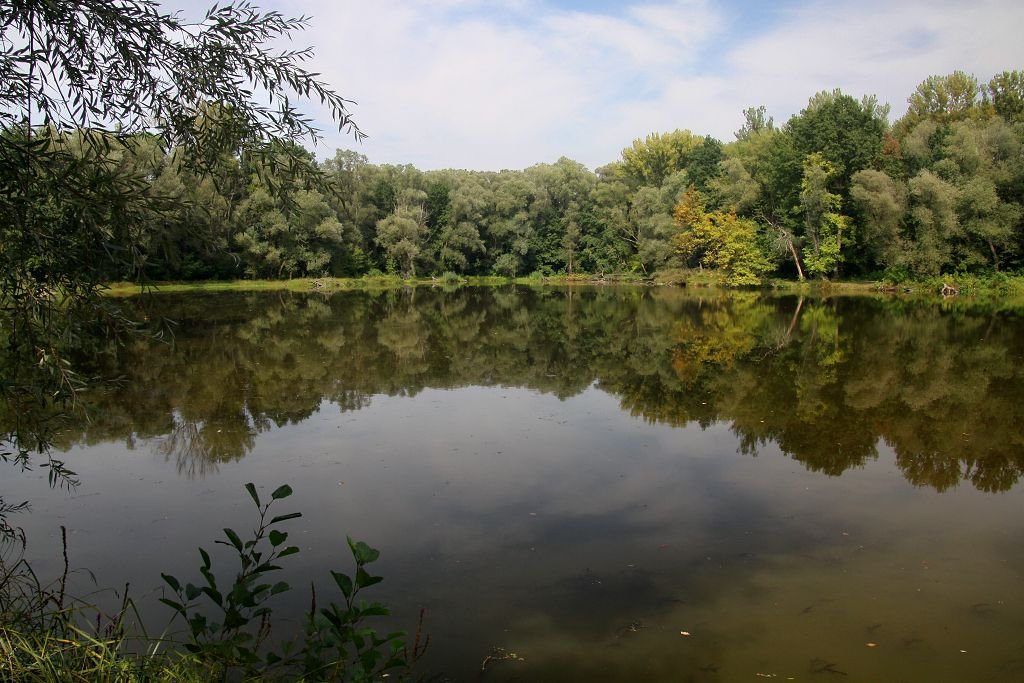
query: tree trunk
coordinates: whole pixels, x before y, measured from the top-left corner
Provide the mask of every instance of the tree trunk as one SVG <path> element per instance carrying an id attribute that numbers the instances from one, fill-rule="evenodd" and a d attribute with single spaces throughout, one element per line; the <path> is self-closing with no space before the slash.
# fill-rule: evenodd
<path id="1" fill-rule="evenodd" d="M 806 279 L 800 263 L 799 257 L 791 238 L 787 234 L 786 242 L 795 264 L 798 274 L 799 281 L 803 281 Z"/>
<path id="2" fill-rule="evenodd" d="M 759 212 L 761 219 L 780 235 L 792 257 L 798 273 L 798 279 L 803 282 L 806 278 L 800 262 L 799 255 L 796 251 L 792 235 L 784 228 L 773 221 L 763 212 Z"/>

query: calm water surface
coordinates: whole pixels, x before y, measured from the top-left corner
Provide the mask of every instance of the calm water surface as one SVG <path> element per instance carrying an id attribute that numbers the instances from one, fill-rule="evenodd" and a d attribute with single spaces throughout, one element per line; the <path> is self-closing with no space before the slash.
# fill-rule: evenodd
<path id="1" fill-rule="evenodd" d="M 280 606 L 283 632 L 307 605 L 310 580 L 327 596 L 328 568 L 349 568 L 346 533 L 382 549 L 376 597 L 392 606 L 395 625 L 412 631 L 421 605 L 432 642 L 420 669 L 456 680 L 736 681 L 771 675 L 785 681 L 1024 681 L 1024 328 L 1013 314 L 863 299 L 716 298 L 670 289 L 545 289 L 505 288 L 313 294 L 161 295 L 133 303 L 144 315 L 178 320 L 173 344 L 135 342 L 112 351 L 101 370 L 124 382 L 91 393 L 91 421 L 63 433 L 60 449 L 82 484 L 71 492 L 49 490 L 43 473 L 4 474 L 0 496 L 32 500 L 34 512 L 17 520 L 30 535 L 29 553 L 42 573 L 59 574 L 59 525 L 67 526 L 72 565 L 90 570 L 101 587 L 131 583 L 131 591 L 160 626 L 168 615 L 158 604 L 161 571 L 196 578 L 199 544 L 211 549 L 222 527 L 250 528 L 253 515 L 242 485 L 251 480 L 267 491 L 288 482 L 296 493 L 280 511 L 303 510 L 290 529 L 303 548 L 289 565 L 294 601 Z M 73 578 L 80 593 L 94 589 L 88 573 Z"/>

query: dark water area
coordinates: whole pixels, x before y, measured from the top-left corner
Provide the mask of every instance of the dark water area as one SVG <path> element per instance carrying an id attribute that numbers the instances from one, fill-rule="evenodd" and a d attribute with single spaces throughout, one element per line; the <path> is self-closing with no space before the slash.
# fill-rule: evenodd
<path id="1" fill-rule="evenodd" d="M 350 569 L 346 534 L 382 549 L 373 596 L 392 607 L 391 625 L 413 631 L 422 606 L 431 642 L 419 669 L 460 681 L 681 681 L 784 680 L 913 681 L 1024 681 L 1024 319 L 1013 314 L 935 304 L 875 300 L 703 295 L 674 288 L 507 288 L 306 294 L 286 293 L 158 295 L 129 302 L 139 316 L 175 319 L 173 343 L 139 339 L 111 349 L 96 371 L 121 381 L 86 392 L 90 419 L 59 434 L 58 453 L 82 480 L 71 492 L 49 489 L 44 471 L 4 474 L 0 496 L 32 501 L 33 511 L 15 520 L 29 535 L 28 555 L 42 574 L 60 574 L 60 525 L 67 527 L 72 565 L 92 571 L 99 586 L 130 586 L 158 631 L 171 615 L 158 604 L 161 571 L 196 579 L 200 545 L 212 550 L 223 527 L 251 528 L 252 506 L 242 486 L 252 480 L 266 493 L 287 482 L 296 493 L 281 510 L 305 513 L 288 527 L 302 552 L 284 561 L 294 590 L 282 597 L 280 633 L 308 606 L 310 581 L 327 597 L 330 568 Z M 90 574 L 78 571 L 72 581 L 80 593 L 96 589 Z"/>

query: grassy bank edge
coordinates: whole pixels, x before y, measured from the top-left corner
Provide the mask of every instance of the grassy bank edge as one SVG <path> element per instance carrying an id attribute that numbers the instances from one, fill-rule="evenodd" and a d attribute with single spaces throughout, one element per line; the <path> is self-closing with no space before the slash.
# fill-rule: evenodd
<path id="1" fill-rule="evenodd" d="M 299 278 L 287 280 L 245 280 L 135 283 L 127 282 L 111 283 L 105 294 L 115 297 L 133 296 L 143 293 L 207 292 L 228 291 L 323 291 L 380 290 L 426 286 L 434 287 L 523 285 L 536 286 L 609 285 L 644 286 L 674 286 L 729 290 L 712 271 L 660 271 L 650 276 L 635 274 L 603 275 L 583 274 L 521 277 L 479 276 L 462 277 L 449 274 L 438 277 L 403 278 L 391 275 L 350 278 Z M 814 296 L 883 296 L 915 298 L 996 300 L 1024 307 L 1024 276 L 998 274 L 985 277 L 962 275 L 951 275 L 897 283 L 884 281 L 842 281 L 816 280 L 803 282 L 775 279 L 765 282 L 759 289 L 780 293 Z"/>

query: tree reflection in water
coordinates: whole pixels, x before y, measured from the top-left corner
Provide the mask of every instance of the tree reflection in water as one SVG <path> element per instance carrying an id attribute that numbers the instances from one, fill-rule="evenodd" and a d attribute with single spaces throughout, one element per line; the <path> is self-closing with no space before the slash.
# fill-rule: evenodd
<path id="1" fill-rule="evenodd" d="M 272 427 L 302 422 L 322 409 L 358 410 L 369 405 L 374 395 L 414 395 L 424 389 L 488 385 L 518 386 L 567 398 L 594 384 L 618 398 L 623 409 L 646 420 L 674 425 L 727 423 L 740 440 L 741 451 L 752 455 L 771 442 L 808 469 L 835 476 L 877 457 L 880 439 L 895 449 L 897 465 L 910 482 L 944 491 L 966 480 L 982 491 L 1004 491 L 1018 481 L 1024 468 L 1024 437 L 1017 427 L 1024 416 L 1024 332 L 1020 318 L 1000 312 L 880 299 L 817 299 L 736 293 L 726 296 L 664 288 L 508 288 L 427 289 L 310 294 L 157 295 L 128 304 L 179 321 L 173 344 L 137 339 L 107 351 L 95 372 L 124 380 L 88 393 L 88 420 L 65 428 L 54 441 L 57 449 L 112 440 L 146 443 L 177 463 L 181 474 L 200 478 L 219 462 L 241 458 L 252 449 L 256 436 Z"/>

